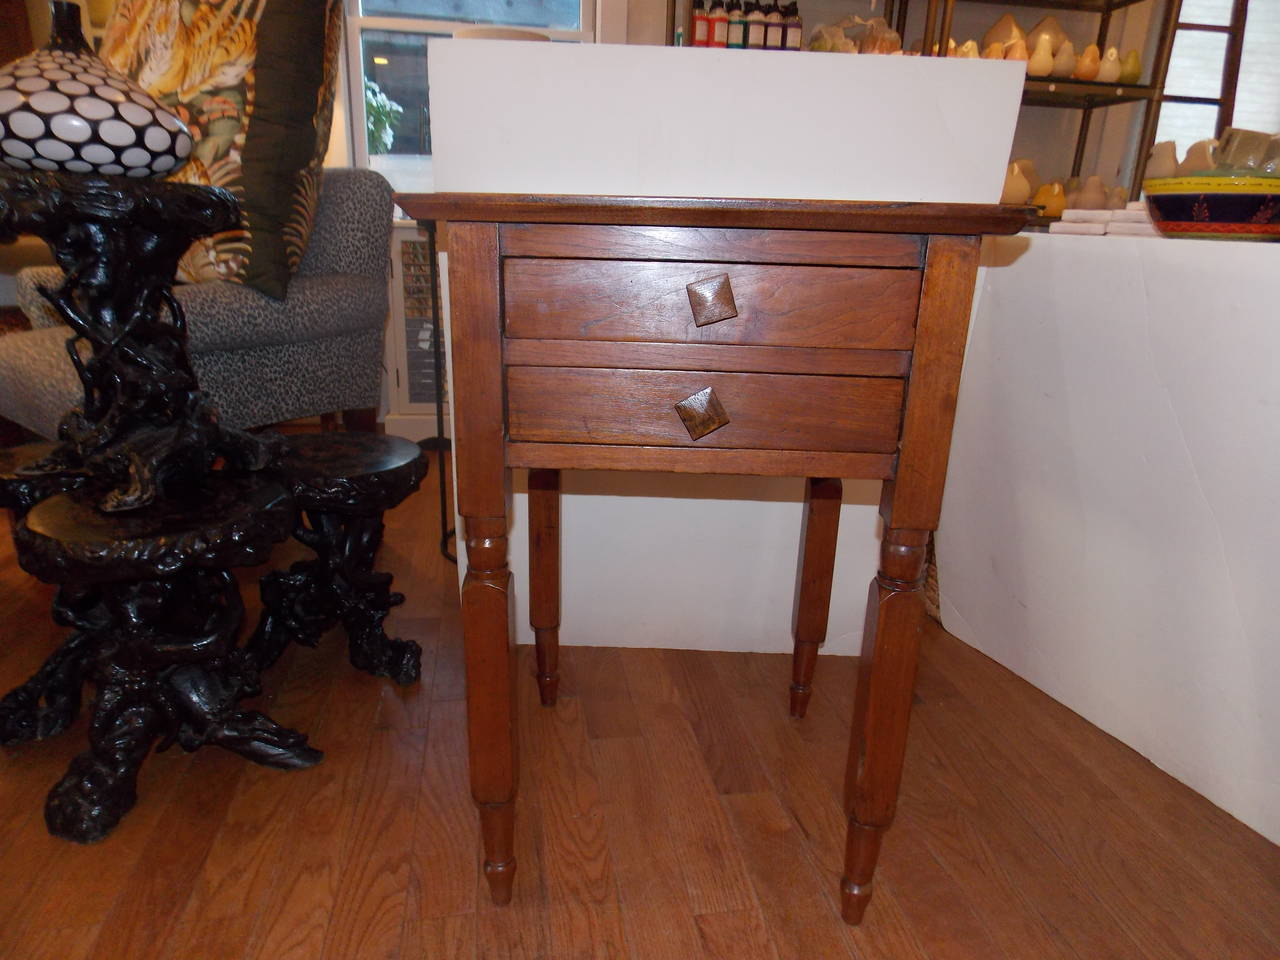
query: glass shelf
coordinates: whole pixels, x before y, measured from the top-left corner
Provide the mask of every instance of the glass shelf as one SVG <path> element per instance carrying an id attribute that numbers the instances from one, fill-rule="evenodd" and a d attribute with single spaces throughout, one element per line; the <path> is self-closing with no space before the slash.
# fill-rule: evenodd
<path id="1" fill-rule="evenodd" d="M 1158 92 L 1153 85 L 1129 85 L 1067 79 L 1039 78 L 1028 78 L 1024 84 L 1023 105 L 1080 109 L 1156 99 Z"/>

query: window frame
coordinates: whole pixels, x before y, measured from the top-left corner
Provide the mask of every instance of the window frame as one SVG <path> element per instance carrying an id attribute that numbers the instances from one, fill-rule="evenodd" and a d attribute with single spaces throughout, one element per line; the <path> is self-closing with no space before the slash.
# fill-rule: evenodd
<path id="1" fill-rule="evenodd" d="M 526 25 L 440 20 L 409 17 L 368 16 L 361 12 L 361 0 L 344 0 L 344 50 L 349 143 L 354 166 L 367 169 L 371 166 L 367 140 L 367 119 L 365 109 L 362 35 L 365 30 L 374 30 L 436 36 L 451 36 L 456 30 L 477 27 L 509 27 L 546 33 L 554 41 L 589 43 L 596 41 L 596 5 L 594 0 L 579 0 L 581 29 L 575 30 L 530 27 Z M 419 154 L 423 164 L 432 163 L 431 155 Z"/>
<path id="2" fill-rule="evenodd" d="M 1161 93 L 1160 107 L 1167 103 L 1211 106 L 1216 109 L 1214 137 L 1220 139 L 1225 129 L 1232 124 L 1250 0 L 1233 0 L 1229 21 L 1225 24 L 1209 24 L 1182 20 L 1181 0 L 1178 0 L 1178 10 L 1169 49 L 1174 51 L 1179 33 L 1209 33 L 1223 35 L 1227 38 L 1218 95 L 1214 98 Z"/>

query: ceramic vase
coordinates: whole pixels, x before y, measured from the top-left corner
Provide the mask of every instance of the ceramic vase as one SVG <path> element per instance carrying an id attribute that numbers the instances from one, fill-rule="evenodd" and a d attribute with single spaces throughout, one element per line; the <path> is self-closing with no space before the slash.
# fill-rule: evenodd
<path id="1" fill-rule="evenodd" d="M 1032 77 L 1047 77 L 1052 73 L 1054 62 L 1052 51 L 1052 38 L 1047 34 L 1041 34 L 1036 42 L 1035 48 L 1028 61 L 1027 74 Z"/>
<path id="2" fill-rule="evenodd" d="M 1108 83 L 1115 83 L 1119 81 L 1121 69 L 1119 53 L 1115 46 L 1108 48 L 1100 63 L 1098 72 L 1095 78 L 1097 82 Z"/>
<path id="3" fill-rule="evenodd" d="M 1071 76 L 1075 69 L 1077 58 L 1071 41 L 1067 39 L 1059 47 L 1054 59 L 1051 74 L 1054 78 L 1066 78 Z"/>
<path id="4" fill-rule="evenodd" d="M 1055 55 L 1067 38 L 1066 34 L 1054 16 L 1050 15 L 1045 17 L 1032 28 L 1026 35 L 1026 41 L 1030 49 L 1035 49 L 1039 42 L 1041 37 L 1048 37 L 1050 42 L 1050 56 Z"/>
<path id="5" fill-rule="evenodd" d="M 183 122 L 127 77 L 103 63 L 89 48 L 81 32 L 80 8 L 76 3 L 54 0 L 51 41 L 46 47 L 0 68 L 0 162 L 13 169 L 93 173 L 141 178 L 168 175 L 183 165 L 192 151 L 193 139 Z"/>
<path id="6" fill-rule="evenodd" d="M 1121 64 L 1119 83 L 1131 85 L 1140 83 L 1142 72 L 1142 64 L 1138 49 L 1131 49 L 1124 57 Z"/>
<path id="7" fill-rule="evenodd" d="M 1025 41 L 1025 35 L 1011 14 L 1006 13 L 998 19 L 996 23 L 985 33 L 981 41 L 984 48 L 988 48 L 992 43 L 998 43 L 1007 47 L 1015 41 Z"/>
<path id="8" fill-rule="evenodd" d="M 1089 44 L 1078 58 L 1073 75 L 1075 79 L 1090 81 L 1094 80 L 1099 72 L 1100 64 L 1100 56 L 1098 48 L 1095 44 Z"/>

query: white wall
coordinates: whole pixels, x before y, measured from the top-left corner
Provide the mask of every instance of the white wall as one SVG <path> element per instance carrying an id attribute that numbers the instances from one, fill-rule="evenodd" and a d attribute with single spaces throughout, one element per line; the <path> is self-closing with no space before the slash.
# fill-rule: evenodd
<path id="1" fill-rule="evenodd" d="M 1034 235 L 989 244 L 1004 259 L 1030 245 L 1012 264 L 988 270 L 982 278 L 962 387 L 938 548 L 944 624 L 951 630 L 1273 840 L 1280 840 L 1280 588 L 1280 384 L 1274 372 L 1280 341 L 1274 306 L 1280 299 L 1280 248 L 1265 244 Z"/>

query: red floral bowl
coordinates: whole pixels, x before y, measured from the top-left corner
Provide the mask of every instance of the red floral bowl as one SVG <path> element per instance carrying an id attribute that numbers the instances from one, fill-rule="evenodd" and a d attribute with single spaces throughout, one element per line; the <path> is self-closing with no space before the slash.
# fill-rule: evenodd
<path id="1" fill-rule="evenodd" d="M 1196 176 L 1146 179 L 1143 184 L 1147 205 L 1155 226 L 1165 237 L 1267 241 L 1280 239 L 1280 177 L 1201 174 Z"/>

